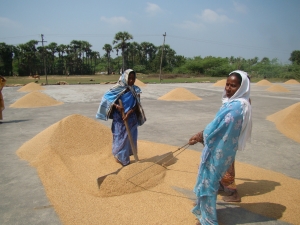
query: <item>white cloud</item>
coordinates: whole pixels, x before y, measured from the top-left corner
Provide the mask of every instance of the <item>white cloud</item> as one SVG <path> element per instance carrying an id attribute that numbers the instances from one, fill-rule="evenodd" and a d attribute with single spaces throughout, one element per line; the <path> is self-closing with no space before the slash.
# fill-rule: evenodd
<path id="1" fill-rule="evenodd" d="M 246 13 L 247 11 L 247 7 L 244 5 L 234 1 L 233 3 L 234 7 L 235 10 L 240 13 Z"/>
<path id="2" fill-rule="evenodd" d="M 128 20 L 124 17 L 114 17 L 108 18 L 104 16 L 101 16 L 100 21 L 102 21 L 108 23 L 112 25 L 128 24 L 131 22 Z"/>
<path id="3" fill-rule="evenodd" d="M 204 25 L 201 23 L 190 21 L 184 21 L 183 23 L 179 24 L 177 24 L 177 27 L 184 29 L 193 31 L 197 31 L 204 28 Z"/>
<path id="4" fill-rule="evenodd" d="M 153 3 L 149 3 L 149 1 L 147 4 L 146 11 L 148 14 L 153 15 L 157 14 L 158 13 L 162 12 L 162 9 L 157 5 Z"/>
<path id="5" fill-rule="evenodd" d="M 202 13 L 202 14 L 198 16 L 199 19 L 205 22 L 210 23 L 222 23 L 233 22 L 235 21 L 229 18 L 225 15 L 218 14 L 218 13 L 210 9 L 205 9 Z"/>
<path id="6" fill-rule="evenodd" d="M 4 17 L 0 17 L 0 27 L 17 27 L 19 26 L 18 23 L 15 22 L 9 19 Z"/>

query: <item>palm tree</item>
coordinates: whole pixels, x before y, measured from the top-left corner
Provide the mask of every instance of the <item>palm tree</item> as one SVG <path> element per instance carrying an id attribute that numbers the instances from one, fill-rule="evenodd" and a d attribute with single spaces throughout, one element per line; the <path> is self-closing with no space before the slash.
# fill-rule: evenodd
<path id="1" fill-rule="evenodd" d="M 111 73 L 110 68 L 110 53 L 113 52 L 112 46 L 109 44 L 105 44 L 103 48 L 102 49 L 106 51 L 107 59 L 108 66 L 107 69 L 107 73 L 109 74 Z"/>
<path id="2" fill-rule="evenodd" d="M 19 44 L 18 47 L 20 50 L 21 66 L 20 70 L 21 74 L 32 75 L 32 74 L 35 70 L 34 66 L 36 65 L 36 59 L 37 61 L 36 52 L 36 46 L 38 43 L 38 41 L 36 40 L 32 40 L 24 44 Z"/>
<path id="3" fill-rule="evenodd" d="M 57 43 L 53 42 L 52 41 L 49 45 L 45 46 L 45 48 L 50 50 L 51 54 L 52 58 L 51 56 L 51 61 L 52 63 L 50 67 L 51 67 L 51 71 L 53 75 L 54 74 L 54 70 L 55 58 L 55 54 L 57 51 L 57 45 L 58 47 Z"/>
<path id="4" fill-rule="evenodd" d="M 127 41 L 133 39 L 133 36 L 127 32 L 118 32 L 115 36 L 113 42 L 113 44 L 117 44 L 118 47 L 117 48 L 122 50 L 122 61 L 123 59 L 122 68 L 122 72 L 124 71 L 126 67 L 125 64 L 125 57 L 124 52 L 125 54 L 125 50 L 127 47 Z"/>

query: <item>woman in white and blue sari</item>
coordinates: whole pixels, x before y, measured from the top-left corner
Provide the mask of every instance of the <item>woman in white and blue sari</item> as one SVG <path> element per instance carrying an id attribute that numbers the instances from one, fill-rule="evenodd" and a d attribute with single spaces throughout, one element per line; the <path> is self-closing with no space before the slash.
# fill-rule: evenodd
<path id="1" fill-rule="evenodd" d="M 198 175 L 194 191 L 197 197 L 197 201 L 195 206 L 192 210 L 192 213 L 197 217 L 199 221 L 197 224 L 206 225 L 217 225 L 218 223 L 216 209 L 216 202 L 219 186 L 219 182 L 224 174 L 235 159 L 236 151 L 244 149 L 247 140 L 250 138 L 252 129 L 252 123 L 251 106 L 249 102 L 250 92 L 250 82 L 246 72 L 237 70 L 230 73 L 227 79 L 225 88 L 223 94 L 222 105 L 212 122 L 208 124 L 204 130 L 190 138 L 189 144 L 192 145 L 198 142 L 202 143 L 204 147 L 202 154 L 201 163 L 199 167 Z"/>
<path id="2" fill-rule="evenodd" d="M 134 143 L 136 147 L 137 145 L 138 130 L 137 128 L 143 124 L 146 120 L 144 112 L 140 102 L 140 96 L 141 90 L 138 86 L 134 85 L 136 78 L 136 74 L 132 69 L 127 69 L 121 76 L 118 81 L 116 85 L 106 92 L 102 98 L 101 102 L 96 115 L 96 118 L 104 120 L 113 119 L 111 128 L 113 136 L 112 152 L 117 162 L 125 166 L 130 163 L 130 156 L 133 154 L 129 138 L 126 129 L 124 121 L 127 120 L 128 126 Z M 122 108 L 119 104 L 119 99 L 121 99 L 123 106 Z M 122 110 L 124 110 L 124 116 L 122 116 Z"/>

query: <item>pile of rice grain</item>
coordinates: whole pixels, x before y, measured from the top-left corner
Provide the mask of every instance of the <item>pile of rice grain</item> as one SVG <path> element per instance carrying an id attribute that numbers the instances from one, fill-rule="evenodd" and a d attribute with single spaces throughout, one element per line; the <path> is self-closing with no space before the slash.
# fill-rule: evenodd
<path id="1" fill-rule="evenodd" d="M 137 79 L 136 79 L 134 84 L 137 86 L 142 87 L 146 86 L 146 84 L 141 81 Z"/>
<path id="2" fill-rule="evenodd" d="M 274 92 L 289 92 L 289 90 L 282 86 L 277 84 L 270 86 L 267 90 L 266 88 L 267 91 Z"/>
<path id="3" fill-rule="evenodd" d="M 100 197 L 108 197 L 121 195 L 128 194 L 149 189 L 154 187 L 158 184 L 162 182 L 165 175 L 165 168 L 159 165 L 152 162 L 140 162 L 134 163 L 129 165 L 125 167 L 117 174 L 107 176 L 104 180 L 100 187 Z"/>
<path id="4" fill-rule="evenodd" d="M 228 79 L 223 79 L 218 81 L 214 84 L 213 85 L 213 86 L 220 87 L 225 87 L 227 80 Z"/>
<path id="5" fill-rule="evenodd" d="M 10 105 L 10 107 L 15 108 L 31 108 L 42 107 L 55 106 L 63 104 L 63 102 L 60 102 L 43 93 L 36 91 L 35 91 L 27 94 L 21 98 L 16 101 L 16 102 Z"/>
<path id="6" fill-rule="evenodd" d="M 94 120 L 81 115 L 75 114 L 67 117 L 52 125 L 25 143 L 18 149 L 17 154 L 20 158 L 29 161 L 30 165 L 36 167 L 39 176 L 44 186 L 48 198 L 59 217 L 62 224 L 69 225 L 96 224 L 121 224 L 125 225 L 146 224 L 167 224 L 178 225 L 195 223 L 195 217 L 191 212 L 193 200 L 172 188 L 175 187 L 192 193 L 196 179 L 201 152 L 187 149 L 181 154 L 177 156 L 177 161 L 166 169 L 145 160 L 175 150 L 179 147 L 145 141 L 138 141 L 138 154 L 141 162 L 132 161 L 130 165 L 122 168 L 119 164 L 115 162 L 111 152 L 112 133 L 109 128 Z M 236 162 L 236 167 L 239 172 L 236 180 L 242 201 L 237 207 L 241 207 L 255 213 L 294 224 L 298 223 L 300 205 L 299 193 L 294 191 L 300 186 L 300 181 L 275 172 L 242 163 Z M 121 169 L 115 177 L 108 175 L 98 190 L 97 178 Z M 125 180 L 134 181 L 141 185 L 128 185 Z M 218 215 L 220 224 L 226 224 L 225 219 Z M 135 179 L 131 176 L 143 170 Z M 237 208 L 237 210 L 231 209 L 235 214 L 242 209 Z M 124 182 L 126 186 L 121 186 Z"/>
<path id="7" fill-rule="evenodd" d="M 158 98 L 158 100 L 173 101 L 188 101 L 203 100 L 186 89 L 184 88 L 177 88 L 173 90 L 162 96 Z"/>
<path id="8" fill-rule="evenodd" d="M 36 91 L 45 90 L 45 88 L 40 85 L 33 82 L 32 82 L 30 83 L 29 83 L 19 89 L 18 91 L 23 92 L 27 92 Z"/>
<path id="9" fill-rule="evenodd" d="M 256 83 L 256 85 L 261 86 L 271 86 L 272 84 L 272 83 L 265 79 L 262 80 Z"/>
<path id="10" fill-rule="evenodd" d="M 291 79 L 287 81 L 286 80 L 285 84 L 299 84 L 299 82 L 298 81 L 294 79 Z"/>
<path id="11" fill-rule="evenodd" d="M 294 104 L 278 112 L 271 115 L 267 116 L 267 120 L 274 122 L 276 124 L 276 128 L 286 136 L 289 138 L 293 139 L 295 141 L 300 143 L 300 102 L 295 104 Z"/>

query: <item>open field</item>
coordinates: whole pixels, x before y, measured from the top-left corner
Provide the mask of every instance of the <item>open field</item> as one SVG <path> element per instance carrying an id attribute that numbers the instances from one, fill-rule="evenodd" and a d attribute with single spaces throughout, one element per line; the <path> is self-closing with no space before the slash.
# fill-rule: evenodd
<path id="1" fill-rule="evenodd" d="M 145 190 L 134 192 L 119 190 L 118 196 L 104 197 L 100 195 L 96 182 L 97 177 L 113 172 L 120 167 L 111 156 L 109 142 L 111 121 L 99 121 L 94 118 L 102 96 L 111 85 L 84 85 L 73 85 L 45 85 L 40 92 L 62 104 L 43 107 L 10 107 L 31 92 L 22 92 L 20 87 L 4 87 L 3 92 L 6 108 L 3 112 L 4 119 L 0 125 L 1 156 L 0 161 L 0 193 L 1 197 L 0 224 L 8 225 L 29 224 L 73 224 L 166 224 L 179 225 L 196 223 L 190 212 L 195 197 L 192 191 L 201 155 L 202 145 L 193 145 L 176 157 L 177 161 L 165 171 L 165 176 L 156 180 L 157 185 Z M 300 224 L 299 207 L 300 196 L 297 190 L 300 184 L 300 142 L 294 140 L 281 133 L 272 121 L 267 120 L 267 117 L 300 102 L 300 84 L 289 84 L 279 83 L 289 92 L 269 92 L 267 86 L 261 86 L 251 83 L 251 95 L 253 110 L 253 130 L 251 143 L 247 143 L 246 150 L 237 153 L 236 161 L 236 183 L 243 202 L 235 204 L 222 202 L 219 195 L 217 205 L 220 225 L 244 224 L 278 225 Z M 165 152 L 174 151 L 185 144 L 191 136 L 203 129 L 213 118 L 220 106 L 223 87 L 217 87 L 210 83 L 170 83 L 166 84 L 148 84 L 142 87 L 142 104 L 147 117 L 146 123 L 139 128 L 138 149 L 140 159 L 150 159 Z M 164 101 L 158 99 L 177 88 L 185 89 L 202 99 L 191 101 Z"/>
<path id="2" fill-rule="evenodd" d="M 48 85 L 54 85 L 60 82 L 65 82 L 68 84 L 90 84 L 111 83 L 115 82 L 119 79 L 120 75 L 71 75 L 69 76 L 47 75 Z M 225 77 L 209 77 L 190 75 L 174 75 L 168 74 L 161 76 L 161 83 L 214 83 L 219 80 L 225 79 Z M 26 76 L 20 76 L 18 77 L 6 77 L 8 86 L 13 85 L 22 85 L 26 84 L 30 82 L 36 82 L 42 84 L 46 84 L 46 76 L 40 76 L 40 79 L 36 79 Z M 156 83 L 160 83 L 159 74 L 155 74 L 147 75 L 138 73 L 136 78 L 145 83 L 150 83 L 154 84 Z M 269 81 L 272 82 L 284 82 L 289 79 L 270 78 Z M 251 82 L 255 83 L 261 80 L 263 78 L 252 78 Z"/>

